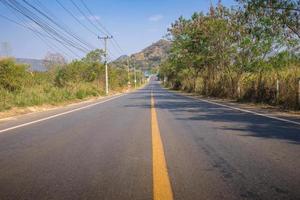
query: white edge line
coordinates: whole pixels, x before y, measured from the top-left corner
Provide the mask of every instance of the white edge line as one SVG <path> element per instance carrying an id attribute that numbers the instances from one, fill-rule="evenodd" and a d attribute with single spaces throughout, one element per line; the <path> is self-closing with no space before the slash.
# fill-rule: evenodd
<path id="1" fill-rule="evenodd" d="M 40 122 L 48 120 L 54 118 L 71 113 L 88 108 L 100 104 L 107 102 L 120 97 L 127 95 L 128 93 L 124 94 L 122 94 L 108 99 L 103 101 L 98 102 L 81 107 L 71 110 L 57 114 L 47 117 L 36 120 L 26 123 L 25 123 L 8 128 L 0 130 L 0 134 L 1 133 L 12 130 L 26 126 Z"/>
<path id="2" fill-rule="evenodd" d="M 272 119 L 281 121 L 298 125 L 300 125 L 300 122 L 298 122 L 282 118 L 272 116 L 264 114 L 259 113 L 252 111 L 244 109 L 233 107 L 219 103 L 214 102 L 212 101 L 201 99 L 194 97 L 193 97 L 182 95 L 183 96 L 188 97 L 188 98 L 203 102 L 210 103 L 208 104 L 213 104 L 223 107 L 229 108 L 233 110 L 237 110 L 243 112 L 249 113 L 251 114 L 260 116 Z M 182 94 L 176 93 L 177 94 L 181 95 Z"/>

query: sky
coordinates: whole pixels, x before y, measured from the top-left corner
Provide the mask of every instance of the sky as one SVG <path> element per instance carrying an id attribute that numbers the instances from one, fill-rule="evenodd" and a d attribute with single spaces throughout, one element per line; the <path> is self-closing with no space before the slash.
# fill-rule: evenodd
<path id="1" fill-rule="evenodd" d="M 77 19 L 75 19 L 68 13 L 54 0 L 27 0 L 34 5 L 41 5 L 39 2 L 44 6 L 42 11 L 47 13 L 53 20 L 74 33 L 79 37 L 86 41 L 95 48 L 103 48 L 103 41 L 99 40 L 91 31 L 103 36 L 103 34 L 90 23 L 90 21 L 96 25 L 101 24 L 113 35 L 115 41 L 108 40 L 108 45 L 111 61 L 122 55 L 129 55 L 140 51 L 144 48 L 164 37 L 170 24 L 181 16 L 188 18 L 195 12 L 203 11 L 207 12 L 210 6 L 210 0 L 83 0 L 93 15 L 89 14 L 80 0 L 73 0 L 84 12 L 85 15 L 81 14 L 70 0 L 59 0 Z M 64 47 L 51 40 L 51 45 L 47 45 L 31 31 L 3 18 L 3 16 L 16 21 L 25 26 L 33 27 L 37 30 L 42 31 L 35 23 L 29 20 L 23 20 L 0 2 L 0 54 L 4 54 L 8 53 L 12 56 L 20 58 L 33 58 L 40 59 L 44 58 L 47 52 L 57 52 L 62 54 L 69 60 L 83 56 L 84 53 L 73 49 L 74 54 Z M 238 4 L 233 0 L 222 0 L 224 6 L 232 6 Z M 212 3 L 216 4 L 218 0 L 212 0 Z M 8 44 L 8 48 L 3 48 L 4 44 Z M 25 4 L 21 0 L 16 1 Z M 81 24 L 77 22 L 79 20 Z"/>

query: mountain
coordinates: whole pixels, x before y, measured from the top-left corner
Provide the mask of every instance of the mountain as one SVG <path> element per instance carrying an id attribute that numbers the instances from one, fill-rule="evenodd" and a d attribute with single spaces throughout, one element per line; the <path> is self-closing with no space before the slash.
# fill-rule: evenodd
<path id="1" fill-rule="evenodd" d="M 170 50 L 171 42 L 162 39 L 158 41 L 147 47 L 141 51 L 137 53 L 131 55 L 130 58 L 130 62 L 135 64 L 136 68 L 145 71 L 149 70 L 157 66 L 163 61 L 167 58 L 169 50 Z M 114 66 L 119 66 L 119 67 L 123 66 L 127 64 L 127 60 L 129 57 L 125 55 L 120 57 L 111 63 L 113 67 Z"/>
<path id="2" fill-rule="evenodd" d="M 126 59 L 130 57 L 126 55 L 123 55 L 119 57 L 115 60 L 112 62 L 122 62 L 126 60 Z"/>
<path id="3" fill-rule="evenodd" d="M 43 62 L 45 61 L 38 59 L 21 58 L 16 58 L 16 62 L 18 63 L 27 64 L 29 65 L 29 69 L 32 71 L 46 71 L 46 67 L 45 67 Z"/>
<path id="4" fill-rule="evenodd" d="M 152 44 L 141 51 L 137 53 L 133 54 L 129 56 L 125 55 L 121 56 L 112 62 L 111 61 L 110 66 L 115 67 L 127 67 L 127 62 L 129 57 L 130 58 L 130 62 L 135 64 L 136 68 L 145 71 L 152 70 L 150 69 L 154 68 L 167 58 L 169 50 L 170 50 L 171 42 L 162 39 Z M 46 71 L 46 68 L 43 60 L 36 59 L 20 58 L 16 58 L 16 62 L 19 63 L 24 63 L 29 65 L 29 69 L 32 71 Z"/>

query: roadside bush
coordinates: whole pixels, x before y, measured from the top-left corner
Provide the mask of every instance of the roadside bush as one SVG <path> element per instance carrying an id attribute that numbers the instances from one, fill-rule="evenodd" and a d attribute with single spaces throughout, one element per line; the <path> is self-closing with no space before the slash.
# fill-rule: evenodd
<path id="1" fill-rule="evenodd" d="M 27 66 L 22 64 L 16 64 L 14 60 L 10 58 L 8 59 L 1 59 L 0 62 L 0 87 L 1 87 L 11 92 L 13 92 L 21 89 L 24 84 L 26 83 L 26 79 L 28 79 L 29 73 L 25 70 L 27 70 Z"/>
<path id="2" fill-rule="evenodd" d="M 168 30 L 168 35 L 169 39 L 172 43 L 168 59 L 160 65 L 159 75 L 161 79 L 166 80 L 165 84 L 174 88 L 184 90 L 188 92 L 197 92 L 203 95 L 217 97 L 234 99 L 244 101 L 270 104 L 292 109 L 300 109 L 300 103 L 298 99 L 298 93 L 300 73 L 300 56 L 299 52 L 300 38 L 299 32 L 295 31 L 300 25 L 297 20 L 290 22 L 297 15 L 291 15 L 279 6 L 268 7 L 258 6 L 257 1 L 238 1 L 237 7 L 226 8 L 219 0 L 217 7 L 211 6 L 208 13 L 196 12 L 189 18 L 180 17 L 171 26 Z M 289 9 L 293 8 L 297 12 L 297 5 L 289 1 Z M 275 1 L 271 4 L 281 4 Z M 267 1 L 260 1 L 258 2 L 264 3 Z"/>
<path id="3" fill-rule="evenodd" d="M 63 87 L 68 85 L 74 83 L 82 81 L 87 82 L 92 82 L 100 78 L 100 74 L 104 74 L 104 67 L 102 64 L 98 63 L 86 63 L 82 61 L 78 61 L 76 60 L 58 70 L 55 78 L 55 82 L 56 86 Z"/>
<path id="4" fill-rule="evenodd" d="M 17 65 L 13 59 L 0 59 L 0 112 L 15 107 L 32 106 L 46 104 L 52 104 L 54 105 L 62 102 L 80 99 L 84 99 L 88 97 L 95 96 L 105 95 L 105 76 L 104 65 L 98 62 L 94 62 L 92 58 L 89 59 L 77 60 L 53 70 L 44 72 L 29 72 L 26 65 L 18 64 Z M 109 68 L 109 76 L 110 90 L 121 90 L 125 87 L 127 87 L 128 77 L 127 71 L 125 69 L 113 68 Z"/>

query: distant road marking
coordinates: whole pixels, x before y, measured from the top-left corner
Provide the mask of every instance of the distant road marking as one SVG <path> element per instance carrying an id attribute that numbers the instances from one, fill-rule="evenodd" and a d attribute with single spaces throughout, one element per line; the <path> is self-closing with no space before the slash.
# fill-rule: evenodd
<path id="1" fill-rule="evenodd" d="M 23 127 L 40 122 L 54 118 L 71 113 L 81 110 L 89 108 L 112 100 L 123 96 L 128 94 L 122 94 L 117 96 L 116 96 L 103 101 L 102 101 L 78 108 L 64 112 L 47 117 L 36 120 L 26 123 L 25 123 L 8 128 L 1 130 L 0 129 L 0 133 L 1 133 L 12 130 Z"/>
<path id="2" fill-rule="evenodd" d="M 154 99 L 152 91 L 151 92 L 151 121 L 152 143 L 152 155 L 153 159 L 152 163 L 153 173 L 153 199 L 156 200 L 173 200 L 173 195 L 171 186 L 168 173 L 167 166 L 165 158 L 163 146 L 162 142 L 158 125 L 157 115 L 156 113 Z"/>
<path id="3" fill-rule="evenodd" d="M 193 99 L 198 101 L 205 102 L 211 104 L 217 105 L 223 107 L 229 108 L 233 110 L 237 110 L 243 112 L 249 113 L 255 115 L 264 117 L 272 119 L 281 121 L 298 125 L 300 125 L 300 122 L 298 122 L 282 118 L 268 115 L 244 109 L 240 108 L 238 108 L 234 107 L 219 103 L 207 100 L 201 99 L 195 98 L 197 97 L 193 97 L 182 95 L 191 99 Z"/>

